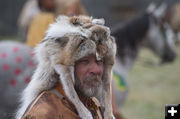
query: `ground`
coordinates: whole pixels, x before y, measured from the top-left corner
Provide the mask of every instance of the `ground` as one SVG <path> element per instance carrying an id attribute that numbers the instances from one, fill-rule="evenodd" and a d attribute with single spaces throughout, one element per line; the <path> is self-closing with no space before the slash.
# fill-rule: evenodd
<path id="1" fill-rule="evenodd" d="M 132 69 L 129 74 L 130 90 L 127 101 L 125 103 L 121 110 L 122 113 L 126 119 L 164 119 L 165 115 L 165 105 L 168 104 L 180 104 L 180 97 L 179 93 L 180 87 L 180 44 L 177 48 L 177 56 L 176 60 L 172 63 L 160 66 L 158 65 L 159 59 L 147 49 L 142 49 Z"/>

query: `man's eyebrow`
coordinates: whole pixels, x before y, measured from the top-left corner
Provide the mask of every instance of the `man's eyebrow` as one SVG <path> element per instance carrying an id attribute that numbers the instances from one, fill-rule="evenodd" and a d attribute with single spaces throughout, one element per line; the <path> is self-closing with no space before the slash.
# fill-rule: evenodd
<path id="1" fill-rule="evenodd" d="M 88 58 L 88 56 L 87 56 L 84 57 L 79 60 L 84 59 Z"/>

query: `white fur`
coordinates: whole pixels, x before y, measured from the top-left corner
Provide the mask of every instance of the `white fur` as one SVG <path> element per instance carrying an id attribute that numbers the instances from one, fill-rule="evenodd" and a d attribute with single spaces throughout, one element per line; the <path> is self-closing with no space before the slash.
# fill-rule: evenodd
<path id="1" fill-rule="evenodd" d="M 98 61 L 102 59 L 100 58 L 98 53 L 96 51 L 96 60 Z"/>
<path id="2" fill-rule="evenodd" d="M 23 92 L 22 91 L 21 102 L 22 102 L 18 111 L 16 115 L 16 119 L 21 119 L 21 118 L 25 112 L 30 103 L 44 90 L 45 87 L 47 91 L 49 89 L 54 85 L 57 80 L 55 79 L 48 80 L 50 79 L 50 73 L 51 75 L 54 71 L 50 66 L 50 62 L 45 60 L 44 56 L 41 52 L 41 50 L 43 50 L 44 45 L 38 45 L 35 49 L 35 56 L 38 61 L 39 64 L 38 64 L 37 68 L 34 73 L 32 77 L 32 79 Z M 42 79 L 44 80 L 41 80 Z"/>
<path id="3" fill-rule="evenodd" d="M 105 23 L 104 19 L 93 19 L 92 23 L 102 25 L 106 24 Z"/>
<path id="4" fill-rule="evenodd" d="M 78 112 L 82 112 L 78 114 L 80 115 L 79 116 L 84 119 L 93 119 L 93 118 L 90 112 L 89 111 L 80 100 L 76 92 L 75 91 L 72 80 L 68 78 L 70 77 L 69 75 L 73 73 L 71 69 L 72 69 L 71 67 L 62 65 L 60 64 L 58 64 L 54 66 L 54 68 L 59 75 L 61 80 L 61 83 L 63 87 L 63 91 L 64 90 L 66 95 L 72 102 L 76 108 Z M 65 72 L 67 71 L 66 68 L 70 68 L 70 74 L 69 72 Z"/>
<path id="5" fill-rule="evenodd" d="M 46 38 L 51 38 L 52 36 L 56 38 L 59 37 L 61 37 L 68 33 L 78 33 L 82 35 L 83 36 L 88 38 L 91 34 L 91 33 L 86 30 L 82 30 L 80 27 L 76 27 L 69 22 L 68 17 L 64 16 L 60 16 L 55 20 L 57 21 L 49 26 L 51 27 L 47 30 L 46 35 L 45 39 Z"/>
<path id="6" fill-rule="evenodd" d="M 21 119 L 21 118 L 29 105 L 37 96 L 38 94 L 44 90 L 44 86 L 46 85 L 46 89 L 48 89 L 52 87 L 54 83 L 49 83 L 49 80 L 45 79 L 43 80 L 39 80 L 39 77 L 42 77 L 39 75 L 42 75 L 41 71 L 42 72 L 44 70 L 45 70 L 43 66 L 41 66 L 37 68 L 33 76 L 31 81 L 25 89 L 22 94 L 21 102 L 22 102 L 21 106 L 17 113 L 16 118 L 17 119 Z M 52 72 L 51 69 L 46 69 L 46 71 L 50 72 Z M 43 76 L 46 77 L 48 78 L 48 76 Z M 48 74 L 47 72 L 45 73 Z M 40 63 L 39 65 L 41 65 Z M 47 85 L 48 84 L 50 85 Z"/>
<path id="7" fill-rule="evenodd" d="M 71 74 L 73 82 L 73 84 L 75 84 L 75 80 L 74 73 L 74 66 L 70 66 Z"/>

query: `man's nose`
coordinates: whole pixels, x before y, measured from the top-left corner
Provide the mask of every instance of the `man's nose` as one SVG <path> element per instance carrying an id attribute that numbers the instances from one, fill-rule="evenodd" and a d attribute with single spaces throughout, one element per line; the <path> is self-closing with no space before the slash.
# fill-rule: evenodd
<path id="1" fill-rule="evenodd" d="M 93 62 L 90 67 L 90 73 L 92 74 L 96 74 L 96 75 L 101 73 L 101 67 L 95 62 Z"/>

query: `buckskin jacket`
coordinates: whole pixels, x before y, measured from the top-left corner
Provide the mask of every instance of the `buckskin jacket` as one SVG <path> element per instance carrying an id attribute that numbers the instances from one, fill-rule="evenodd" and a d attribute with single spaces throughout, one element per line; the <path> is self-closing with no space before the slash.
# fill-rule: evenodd
<path id="1" fill-rule="evenodd" d="M 30 104 L 22 118 L 23 119 L 80 119 L 80 117 L 79 117 L 75 107 L 68 99 L 65 95 L 61 85 L 59 84 L 57 84 L 54 89 L 48 91 L 44 91 Z M 80 98 L 81 100 L 84 104 L 89 110 L 92 114 L 94 119 L 103 119 L 100 107 L 100 105 L 97 99 L 94 97 L 89 98 L 85 99 L 81 99 L 81 96 Z"/>

